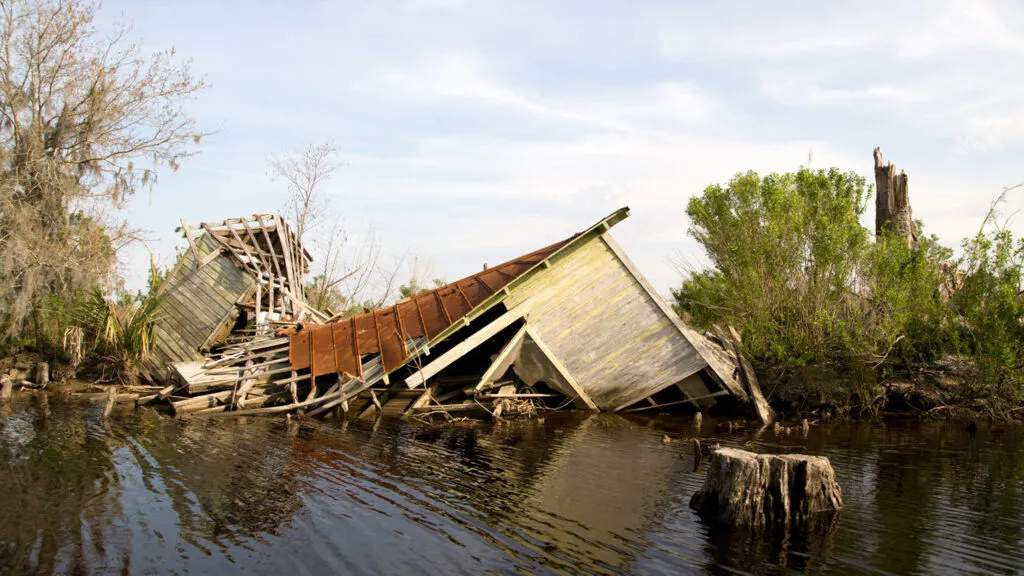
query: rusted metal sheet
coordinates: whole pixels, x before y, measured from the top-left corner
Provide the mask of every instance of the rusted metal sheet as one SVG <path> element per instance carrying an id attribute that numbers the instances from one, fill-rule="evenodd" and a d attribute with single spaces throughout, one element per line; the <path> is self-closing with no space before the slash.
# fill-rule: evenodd
<path id="1" fill-rule="evenodd" d="M 298 366 L 309 367 L 310 363 L 309 346 L 310 334 L 309 330 L 291 335 L 289 347 L 289 361 L 293 367 Z"/>
<path id="2" fill-rule="evenodd" d="M 381 354 L 384 371 L 389 372 L 402 365 L 408 357 L 406 342 L 412 338 L 423 337 L 430 341 L 512 281 L 574 239 L 573 237 L 449 284 L 415 296 L 387 308 L 324 325 L 306 324 L 305 329 L 290 335 L 290 360 L 293 370 L 312 368 L 315 376 L 343 372 L 359 376 L 362 355 Z"/>

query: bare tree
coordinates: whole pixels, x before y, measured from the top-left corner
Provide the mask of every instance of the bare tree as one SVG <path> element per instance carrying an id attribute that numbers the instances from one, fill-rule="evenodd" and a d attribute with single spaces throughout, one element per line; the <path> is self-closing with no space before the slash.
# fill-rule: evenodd
<path id="1" fill-rule="evenodd" d="M 329 200 L 322 186 L 333 174 L 339 166 L 335 159 L 336 149 L 330 141 L 320 144 L 311 144 L 300 153 L 270 160 L 272 178 L 283 180 L 287 187 L 288 196 L 284 208 L 285 216 L 290 219 L 295 230 L 300 239 L 324 221 L 329 213 Z"/>
<path id="2" fill-rule="evenodd" d="M 93 25 L 98 5 L 87 0 L 0 0 L 0 334 L 17 333 L 46 297 L 85 288 L 110 277 L 115 269 L 117 249 L 135 235 L 126 225 L 112 221 L 112 209 L 121 207 L 138 189 L 151 186 L 161 165 L 176 170 L 181 160 L 194 153 L 189 146 L 201 138 L 181 104 L 204 86 L 190 74 L 189 63 L 176 63 L 173 50 L 148 55 L 126 40 L 127 28 L 121 26 L 109 36 L 101 36 Z"/>

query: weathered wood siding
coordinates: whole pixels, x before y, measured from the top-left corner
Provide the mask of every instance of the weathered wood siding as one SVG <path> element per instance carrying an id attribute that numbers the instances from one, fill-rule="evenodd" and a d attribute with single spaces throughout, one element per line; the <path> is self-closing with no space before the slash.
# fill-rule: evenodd
<path id="1" fill-rule="evenodd" d="M 229 255 L 221 254 L 200 269 L 195 271 L 193 254 L 188 250 L 160 288 L 161 310 L 154 341 L 154 350 L 145 363 L 144 372 L 152 379 L 163 380 L 168 362 L 203 359 L 198 350 L 213 336 L 225 329 L 237 316 L 236 302 L 255 287 L 255 279 L 235 264 Z M 215 242 L 205 234 L 195 239 L 201 259 L 217 248 Z"/>
<path id="2" fill-rule="evenodd" d="M 555 259 L 550 268 L 542 271 L 514 289 L 505 302 L 510 308 L 528 299 L 532 300 L 528 323 L 560 360 L 579 384 L 602 410 L 617 410 L 684 379 L 707 365 L 652 296 L 599 235 Z"/>

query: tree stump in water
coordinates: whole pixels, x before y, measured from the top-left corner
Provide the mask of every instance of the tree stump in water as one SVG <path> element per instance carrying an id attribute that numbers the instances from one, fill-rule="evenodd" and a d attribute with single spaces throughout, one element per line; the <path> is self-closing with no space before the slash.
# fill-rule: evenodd
<path id="1" fill-rule="evenodd" d="M 785 526 L 811 523 L 823 516 L 829 517 L 843 507 L 841 490 L 836 480 L 834 471 L 827 457 L 790 454 L 782 455 L 757 454 L 737 449 L 723 448 L 714 452 L 703 487 L 692 497 L 690 505 L 705 518 L 714 522 L 758 529 L 781 525 Z"/>

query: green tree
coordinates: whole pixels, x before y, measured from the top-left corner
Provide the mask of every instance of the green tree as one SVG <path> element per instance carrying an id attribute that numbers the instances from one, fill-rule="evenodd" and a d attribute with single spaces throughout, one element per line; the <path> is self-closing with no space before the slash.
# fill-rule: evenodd
<path id="1" fill-rule="evenodd" d="M 181 104 L 204 86 L 190 74 L 188 63 L 176 63 L 173 50 L 149 55 L 126 41 L 126 28 L 102 35 L 94 26 L 97 4 L 84 0 L 7 0 L 0 3 L 0 335 L 9 336 L 24 330 L 47 297 L 84 291 L 113 280 L 118 250 L 136 237 L 130 228 L 112 215 L 139 189 L 153 184 L 158 167 L 176 168 L 201 136 Z"/>
<path id="2" fill-rule="evenodd" d="M 689 233 L 704 247 L 713 267 L 693 274 L 674 294 L 679 311 L 689 315 L 698 326 L 725 321 L 743 331 L 745 344 L 756 357 L 772 361 L 801 362 L 818 359 L 833 349 L 847 347 L 847 319 L 857 303 L 851 290 L 857 265 L 869 244 L 869 233 L 859 222 L 870 193 L 862 176 L 833 169 L 814 171 L 806 168 L 794 173 L 759 176 L 755 171 L 736 175 L 726 186 L 710 185 L 701 196 L 690 199 L 686 212 L 691 221 Z"/>

